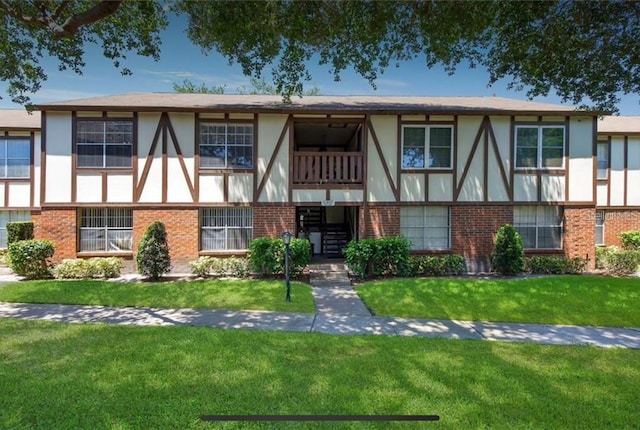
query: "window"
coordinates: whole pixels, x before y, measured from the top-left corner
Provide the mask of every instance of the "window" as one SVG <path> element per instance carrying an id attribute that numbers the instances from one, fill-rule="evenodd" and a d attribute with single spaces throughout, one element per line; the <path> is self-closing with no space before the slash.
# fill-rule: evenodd
<path id="1" fill-rule="evenodd" d="M 452 146 L 453 126 L 404 126 L 402 132 L 403 147 L 402 154 L 402 167 L 406 169 L 419 168 L 448 169 L 452 168 Z"/>
<path id="2" fill-rule="evenodd" d="M 80 252 L 107 252 L 132 251 L 132 210 L 127 208 L 88 208 L 80 210 Z"/>
<path id="3" fill-rule="evenodd" d="M 252 239 L 252 209 L 247 207 L 223 207 L 219 208 L 211 208 L 201 209 L 201 250 L 243 250 L 248 249 L 249 243 Z"/>
<path id="4" fill-rule="evenodd" d="M 518 126 L 516 129 L 516 168 L 562 168 L 564 156 L 564 141 L 565 131 L 564 127 L 558 126 Z"/>
<path id="5" fill-rule="evenodd" d="M 605 211 L 596 211 L 595 224 L 595 245 L 605 245 Z"/>
<path id="6" fill-rule="evenodd" d="M 129 120 L 77 120 L 76 143 L 77 167 L 92 168 L 132 168 L 133 126 L 133 121 Z"/>
<path id="7" fill-rule="evenodd" d="M 609 159 L 609 147 L 608 143 L 597 143 L 597 179 L 608 179 Z"/>
<path id="8" fill-rule="evenodd" d="M 30 212 L 26 211 L 0 211 L 0 248 L 7 248 L 7 232 L 6 227 L 7 223 L 11 222 L 30 221 Z"/>
<path id="9" fill-rule="evenodd" d="M 402 235 L 412 242 L 412 249 L 417 250 L 442 249 L 450 249 L 450 212 L 448 207 L 402 207 L 400 213 L 400 231 Z"/>
<path id="10" fill-rule="evenodd" d="M 560 249 L 562 246 L 562 232 L 563 228 L 562 224 L 563 212 L 562 208 L 558 206 L 526 206 L 524 207 L 514 207 L 514 226 L 520 234 L 526 249 Z"/>
<path id="11" fill-rule="evenodd" d="M 30 139 L 10 139 L 4 138 L 0 140 L 0 178 L 28 178 L 30 175 L 30 154 L 31 150 Z"/>
<path id="12" fill-rule="evenodd" d="M 246 124 L 234 123 L 230 124 L 218 123 L 200 123 L 200 140 L 199 145 L 200 163 L 200 167 L 205 168 L 252 168 L 253 164 L 253 138 L 254 132 L 252 124 Z"/>

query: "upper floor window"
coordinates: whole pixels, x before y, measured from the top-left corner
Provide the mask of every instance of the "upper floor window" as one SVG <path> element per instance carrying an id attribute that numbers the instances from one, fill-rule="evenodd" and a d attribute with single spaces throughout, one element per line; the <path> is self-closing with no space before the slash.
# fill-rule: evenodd
<path id="1" fill-rule="evenodd" d="M 199 145 L 200 167 L 205 168 L 252 168 L 253 164 L 253 151 L 254 131 L 253 124 L 249 123 L 200 123 L 200 140 Z"/>
<path id="2" fill-rule="evenodd" d="M 445 169 L 452 168 L 453 126 L 404 126 L 402 130 L 402 167 L 406 169 L 420 169 L 424 168 Z"/>
<path id="3" fill-rule="evenodd" d="M 132 168 L 133 128 L 133 120 L 91 120 L 81 120 L 77 121 L 76 141 L 77 167 L 90 168 Z"/>
<path id="4" fill-rule="evenodd" d="M 609 143 L 597 143 L 597 179 L 608 179 L 609 159 Z"/>
<path id="5" fill-rule="evenodd" d="M 30 175 L 30 139 L 25 139 L 4 138 L 0 140 L 0 178 L 28 178 Z"/>
<path id="6" fill-rule="evenodd" d="M 515 164 L 516 168 L 562 168 L 564 156 L 564 144 L 565 130 L 563 126 L 518 126 L 516 129 L 516 157 Z"/>

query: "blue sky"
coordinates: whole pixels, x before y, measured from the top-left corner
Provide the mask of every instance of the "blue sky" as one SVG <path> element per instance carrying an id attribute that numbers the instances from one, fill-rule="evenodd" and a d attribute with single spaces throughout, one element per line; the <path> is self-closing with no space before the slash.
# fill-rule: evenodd
<path id="1" fill-rule="evenodd" d="M 99 47 L 91 45 L 86 47 L 85 61 L 86 65 L 82 77 L 70 71 L 57 71 L 57 62 L 48 60 L 43 61 L 49 76 L 39 92 L 31 97 L 34 103 L 40 103 L 131 92 L 171 92 L 174 82 L 180 83 L 187 78 L 197 84 L 203 83 L 209 86 L 226 85 L 226 93 L 235 93 L 236 89 L 249 84 L 249 79 L 243 75 L 240 66 L 234 65 L 230 66 L 226 59 L 215 53 L 206 56 L 189 41 L 185 33 L 186 20 L 174 19 L 162 36 L 161 60 L 157 61 L 132 55 L 123 63 L 133 71 L 133 76 L 123 76 L 101 53 Z M 343 72 L 341 82 L 335 82 L 328 68 L 311 64 L 312 81 L 308 85 L 318 87 L 322 95 L 413 95 L 436 96 L 498 96 L 526 100 L 526 92 L 507 89 L 508 80 L 501 81 L 488 88 L 488 73 L 482 69 L 471 69 L 460 66 L 456 74 L 450 77 L 442 68 L 427 69 L 422 58 L 413 61 L 401 63 L 399 68 L 391 67 L 376 79 L 377 89 L 373 89 L 365 79 L 349 71 Z M 640 96 L 624 96 L 619 106 L 621 115 L 640 115 Z M 0 108 L 20 108 L 11 102 L 6 95 L 6 84 L 0 82 Z M 533 99 L 540 102 L 560 103 L 560 99 L 554 95 Z"/>

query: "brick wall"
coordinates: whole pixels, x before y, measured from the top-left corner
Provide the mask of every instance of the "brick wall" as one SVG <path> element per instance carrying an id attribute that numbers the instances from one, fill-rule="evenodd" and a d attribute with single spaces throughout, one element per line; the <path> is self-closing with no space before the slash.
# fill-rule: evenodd
<path id="1" fill-rule="evenodd" d="M 593 270 L 595 266 L 595 208 L 577 208 L 565 207 L 564 211 L 563 230 L 563 248 L 565 255 L 570 258 L 576 257 L 587 258 L 589 259 L 587 270 Z"/>
<path id="2" fill-rule="evenodd" d="M 266 237 L 279 237 L 284 231 L 289 231 L 295 235 L 296 229 L 295 206 L 257 206 L 253 208 L 253 238 Z"/>
<path id="3" fill-rule="evenodd" d="M 490 268 L 490 256 L 494 246 L 493 241 L 495 234 L 501 225 L 513 222 L 513 207 L 505 205 L 497 206 L 482 206 L 471 205 L 467 206 L 451 206 L 451 242 L 452 252 L 464 256 L 468 272 L 488 272 Z"/>
<path id="4" fill-rule="evenodd" d="M 360 236 L 363 238 L 372 238 L 396 236 L 400 235 L 400 206 L 382 206 L 372 207 L 370 206 L 360 212 L 363 213 L 364 223 L 360 225 L 364 227 L 364 235 Z"/>
<path id="5" fill-rule="evenodd" d="M 151 208 L 133 209 L 133 238 L 134 256 L 137 251 L 138 244 L 148 226 L 155 221 L 160 221 L 164 223 L 167 231 L 167 238 L 170 250 L 171 261 L 173 267 L 172 272 L 177 273 L 187 273 L 191 272 L 188 262 L 197 259 L 199 254 L 199 232 L 198 209 L 171 209 Z"/>
<path id="6" fill-rule="evenodd" d="M 622 245 L 618 235 L 623 232 L 630 231 L 636 231 L 640 230 L 640 210 L 605 210 L 605 245 L 610 246 L 614 245 L 618 247 Z"/>
<path id="7" fill-rule="evenodd" d="M 57 208 L 55 209 L 43 209 L 38 213 L 32 213 L 32 220 L 34 223 L 34 237 L 37 239 L 44 239 L 52 241 L 56 247 L 55 253 L 52 262 L 58 262 L 64 259 L 76 257 L 76 234 L 77 212 L 75 208 Z"/>

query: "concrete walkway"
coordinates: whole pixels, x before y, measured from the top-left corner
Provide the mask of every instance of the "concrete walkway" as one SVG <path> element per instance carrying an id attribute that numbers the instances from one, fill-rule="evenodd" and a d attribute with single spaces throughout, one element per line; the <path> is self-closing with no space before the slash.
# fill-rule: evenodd
<path id="1" fill-rule="evenodd" d="M 158 325 L 201 326 L 230 329 L 245 329 L 352 335 L 384 335 L 415 336 L 427 338 L 470 339 L 562 345 L 592 345 L 600 347 L 619 347 L 640 349 L 640 328 L 615 328 L 463 321 L 382 317 L 372 316 L 350 285 L 343 266 L 337 265 L 311 265 L 311 285 L 317 309 L 317 314 L 302 314 L 282 312 L 184 309 L 130 308 L 73 305 L 0 303 L 0 317 L 79 323 L 101 323 L 145 326 Z"/>

